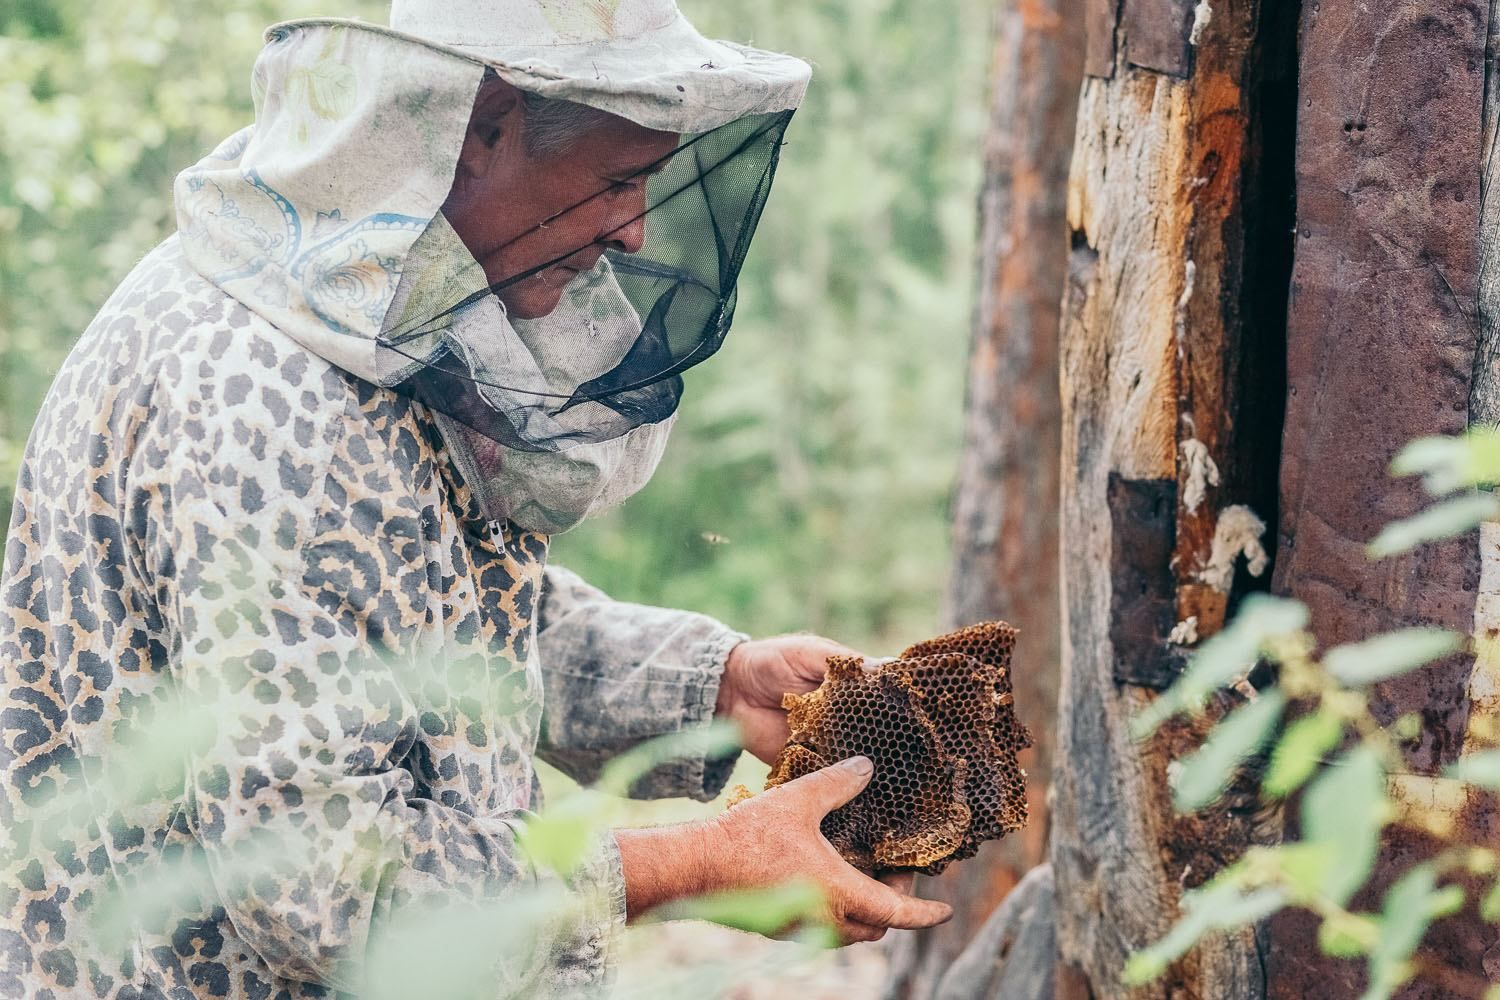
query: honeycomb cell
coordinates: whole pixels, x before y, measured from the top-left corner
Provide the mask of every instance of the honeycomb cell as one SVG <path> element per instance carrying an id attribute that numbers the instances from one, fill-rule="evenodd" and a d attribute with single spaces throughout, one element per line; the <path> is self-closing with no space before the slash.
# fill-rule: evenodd
<path id="1" fill-rule="evenodd" d="M 855 755 L 869 756 L 876 768 L 869 785 L 857 798 L 824 818 L 821 832 L 849 863 L 869 873 L 908 870 L 935 875 L 953 861 L 973 856 L 981 843 L 1022 827 L 1027 818 L 1024 776 L 1015 755 L 1031 744 L 1029 732 L 1015 719 L 1010 673 L 1016 630 L 1002 621 L 978 624 L 910 647 L 895 659 L 875 662 L 841 655 L 829 658 L 825 683 L 810 693 L 783 697 L 792 734 L 765 783 L 768 789 Z"/>

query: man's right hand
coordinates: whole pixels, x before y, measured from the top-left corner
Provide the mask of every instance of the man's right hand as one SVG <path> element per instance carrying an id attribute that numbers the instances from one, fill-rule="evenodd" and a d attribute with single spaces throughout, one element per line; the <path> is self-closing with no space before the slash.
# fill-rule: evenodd
<path id="1" fill-rule="evenodd" d="M 706 823 L 615 831 L 623 860 L 628 916 L 634 917 L 662 903 L 710 892 L 771 886 L 798 879 L 810 881 L 823 889 L 829 919 L 845 942 L 878 940 L 888 928 L 926 928 L 946 921 L 953 914 L 948 904 L 909 896 L 888 884 L 868 877 L 848 865 L 821 834 L 820 822 L 827 813 L 853 799 L 869 782 L 873 770 L 867 758 L 856 757 L 760 793 Z M 897 877 L 892 881 L 909 887 L 910 879 Z"/>

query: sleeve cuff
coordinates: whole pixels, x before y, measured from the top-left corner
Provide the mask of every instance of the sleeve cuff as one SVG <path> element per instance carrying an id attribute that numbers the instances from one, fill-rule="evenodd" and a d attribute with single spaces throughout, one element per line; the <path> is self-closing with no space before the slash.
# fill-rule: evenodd
<path id="1" fill-rule="evenodd" d="M 681 683 L 682 697 L 679 731 L 708 726 L 713 720 L 721 682 L 729 654 L 735 646 L 747 639 L 746 635 L 715 623 L 716 629 L 696 643 L 688 663 L 692 670 Z M 737 750 L 726 755 L 713 757 L 700 755 L 675 759 L 656 767 L 631 789 L 630 797 L 643 799 L 682 796 L 708 802 L 718 795 L 730 777 L 739 756 Z"/>
<path id="2" fill-rule="evenodd" d="M 566 880 L 569 889 L 577 898 L 579 905 L 556 931 L 550 943 L 550 980 L 540 986 L 538 996 L 559 999 L 573 997 L 604 998 L 610 995 L 616 974 L 618 947 L 626 922 L 626 890 L 619 846 L 613 834 L 604 830 L 598 837 L 595 848 Z"/>
<path id="3" fill-rule="evenodd" d="M 685 727 L 707 725 L 712 722 L 720 688 L 728 657 L 733 649 L 749 637 L 745 634 L 726 629 L 722 633 L 709 639 L 704 645 L 702 660 L 704 679 L 701 690 L 695 702 L 685 706 Z M 740 751 L 736 750 L 728 754 L 715 757 L 703 757 L 687 763 L 697 766 L 684 775 L 685 787 L 693 790 L 692 797 L 704 801 L 712 800 L 720 793 L 729 779 L 740 756 Z"/>

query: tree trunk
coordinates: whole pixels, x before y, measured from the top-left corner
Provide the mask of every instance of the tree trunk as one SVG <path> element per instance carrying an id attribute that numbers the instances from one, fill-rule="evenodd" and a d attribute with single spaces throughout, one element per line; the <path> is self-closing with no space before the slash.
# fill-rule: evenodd
<path id="1" fill-rule="evenodd" d="M 1253 547 L 1260 521 L 1277 524 L 1275 589 L 1305 601 L 1323 647 L 1409 624 L 1434 624 L 1500 639 L 1500 522 L 1472 535 L 1372 564 L 1363 549 L 1383 523 L 1412 514 L 1428 501 L 1415 482 L 1389 479 L 1387 462 L 1411 438 L 1500 422 L 1500 206 L 1492 185 L 1500 175 L 1500 0 L 1449 2 L 1304 0 L 1298 69 L 1292 66 L 1296 6 L 1284 0 L 1086 0 L 1086 65 L 1067 203 L 1072 239 L 1062 321 L 1062 680 L 1056 737 L 1050 858 L 1055 892 L 1002 909 L 979 943 L 1056 940 L 1056 997 L 1353 998 L 1363 990 L 1362 963 L 1321 956 L 1310 917 L 1288 910 L 1262 929 L 1206 939 L 1158 982 L 1130 991 L 1118 979 L 1127 954 L 1159 936 L 1175 917 L 1182 889 L 1200 884 L 1276 826 L 1244 794 L 1194 816 L 1176 817 L 1167 798 L 1166 764 L 1198 745 L 1205 723 L 1178 722 L 1140 745 L 1128 737 L 1128 717 L 1174 679 L 1189 643 L 1216 631 L 1264 561 Z M 1493 844 L 1500 827 L 1496 802 L 1437 776 L 1462 751 L 1494 746 L 1500 727 L 1500 667 L 1458 655 L 1374 688 L 1372 703 L 1383 719 L 1416 712 L 1424 724 L 1390 790 L 1400 808 L 1450 821 L 1471 842 Z M 1437 922 L 1419 954 L 1419 965 L 1449 970 L 1408 985 L 1404 999 L 1476 994 L 1500 979 L 1500 938 L 1469 911 Z M 1399 827 L 1389 838 L 1360 906 L 1374 906 L 1395 874 L 1436 846 Z M 1000 427 L 1008 401 L 973 393 Z M 986 968 L 968 953 L 943 986 L 951 992 L 962 969 Z M 983 466 L 985 440 L 970 439 L 970 466 Z M 1030 934 L 1036 919 L 1055 922 L 1053 936 Z M 959 573 L 987 579 L 961 556 Z"/>
<path id="2" fill-rule="evenodd" d="M 1291 220 L 1285 133 L 1292 116 L 1286 5 L 1269 1 L 1126 0 L 1091 4 L 1087 21 L 1088 78 L 1083 85 L 1067 205 L 1072 240 L 1062 326 L 1063 474 L 1062 480 L 1063 650 L 1051 855 L 1057 889 L 1058 997 L 1259 998 L 1266 987 L 1252 931 L 1207 938 L 1158 982 L 1130 990 L 1119 979 L 1128 954 L 1160 936 L 1174 919 L 1183 888 L 1197 886 L 1273 830 L 1246 796 L 1183 818 L 1174 813 L 1167 790 L 1166 767 L 1200 742 L 1204 724 L 1179 720 L 1140 745 L 1128 735 L 1129 718 L 1175 678 L 1190 643 L 1221 628 L 1232 600 L 1266 569 L 1259 531 L 1274 519 L 1276 447 L 1281 407 L 1282 333 Z"/>
<path id="3" fill-rule="evenodd" d="M 1500 526 L 1372 564 L 1362 549 L 1384 523 L 1413 513 L 1427 501 L 1416 482 L 1391 480 L 1385 470 L 1393 454 L 1412 437 L 1461 431 L 1469 421 L 1495 423 L 1500 399 L 1494 335 L 1500 300 L 1493 283 L 1500 256 L 1488 245 L 1481 260 L 1481 216 L 1496 212 L 1481 173 L 1493 165 L 1495 68 L 1485 55 L 1495 19 L 1484 2 L 1308 0 L 1302 19 L 1301 110 L 1297 139 L 1297 248 L 1288 326 L 1288 398 L 1281 479 L 1282 506 L 1276 588 L 1309 604 L 1314 632 L 1324 646 L 1419 622 L 1480 633 L 1500 626 L 1496 597 Z M 1473 717 L 1496 715 L 1500 685 L 1471 658 L 1452 657 L 1424 670 L 1375 686 L 1371 706 L 1387 722 L 1406 711 L 1420 713 L 1423 733 L 1407 752 L 1410 773 L 1391 777 L 1393 798 L 1431 818 L 1445 814 L 1476 840 L 1494 844 L 1493 804 L 1468 798 L 1453 783 L 1434 776 L 1473 740 Z M 1273 997 L 1355 998 L 1363 990 L 1363 964 L 1320 955 L 1306 914 L 1292 911 L 1273 919 L 1268 962 Z M 1423 961 L 1445 964 L 1479 989 L 1485 985 L 1482 955 L 1496 943 L 1494 929 L 1469 912 L 1437 923 L 1424 944 Z M 1373 905 L 1395 874 L 1435 846 L 1400 830 L 1389 837 L 1361 905 Z M 1407 998 L 1456 996 L 1449 985 L 1422 977 L 1400 994 Z M 1485 274 L 1477 311 L 1484 334 L 1476 336 L 1476 279 Z"/>
<path id="4" fill-rule="evenodd" d="M 964 453 L 954 503 L 954 558 L 947 616 L 954 627 L 1000 617 L 1020 627 L 1014 680 L 1017 712 L 1034 734 L 1035 746 L 1021 757 L 1029 776 L 1030 822 L 1025 830 L 983 848 L 977 859 L 923 883 L 922 894 L 952 902 L 957 914 L 949 924 L 923 935 L 905 935 L 894 947 L 890 995 L 928 998 L 957 956 L 1022 876 L 1045 858 L 1048 823 L 1046 792 L 1050 779 L 1060 653 L 1058 555 L 1060 400 L 1057 387 L 1059 306 L 1066 270 L 1065 193 L 1075 111 L 1082 72 L 1082 0 L 1002 0 L 995 13 L 991 99 L 979 212 L 978 297 L 970 368 Z"/>

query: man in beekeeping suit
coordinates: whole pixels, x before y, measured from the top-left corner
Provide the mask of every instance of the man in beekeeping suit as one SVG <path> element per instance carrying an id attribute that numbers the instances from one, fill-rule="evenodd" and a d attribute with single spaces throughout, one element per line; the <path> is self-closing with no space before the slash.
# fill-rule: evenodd
<path id="1" fill-rule="evenodd" d="M 712 355 L 730 328 L 738 271 L 770 187 L 782 135 L 809 79 L 801 60 L 701 37 L 668 0 L 395 0 L 389 26 L 319 18 L 274 26 L 253 73 L 257 120 L 177 178 L 178 230 L 131 272 L 80 339 L 48 396 L 25 453 L 0 588 L 0 767 L 7 843 L 0 894 L 0 997 L 303 997 L 380 992 L 370 962 L 416 939 L 396 964 L 414 995 L 442 995 L 450 944 L 465 933 L 492 958 L 486 993 L 572 996 L 607 983 L 612 943 L 627 917 L 702 892 L 811 880 L 846 941 L 942 921 L 948 912 L 848 868 L 817 833 L 820 817 L 862 789 L 870 766 L 860 757 L 756 797 L 709 823 L 610 832 L 553 872 L 520 845 L 537 802 L 535 754 L 584 781 L 641 740 L 731 719 L 754 755 L 771 760 L 787 734 L 781 694 L 815 687 L 834 642 L 803 636 L 754 641 L 704 616 L 616 602 L 546 559 L 549 536 L 636 492 L 654 471 L 676 414 L 684 370 Z M 714 797 L 733 759 L 701 755 L 667 761 L 635 784 L 636 795 Z"/>

